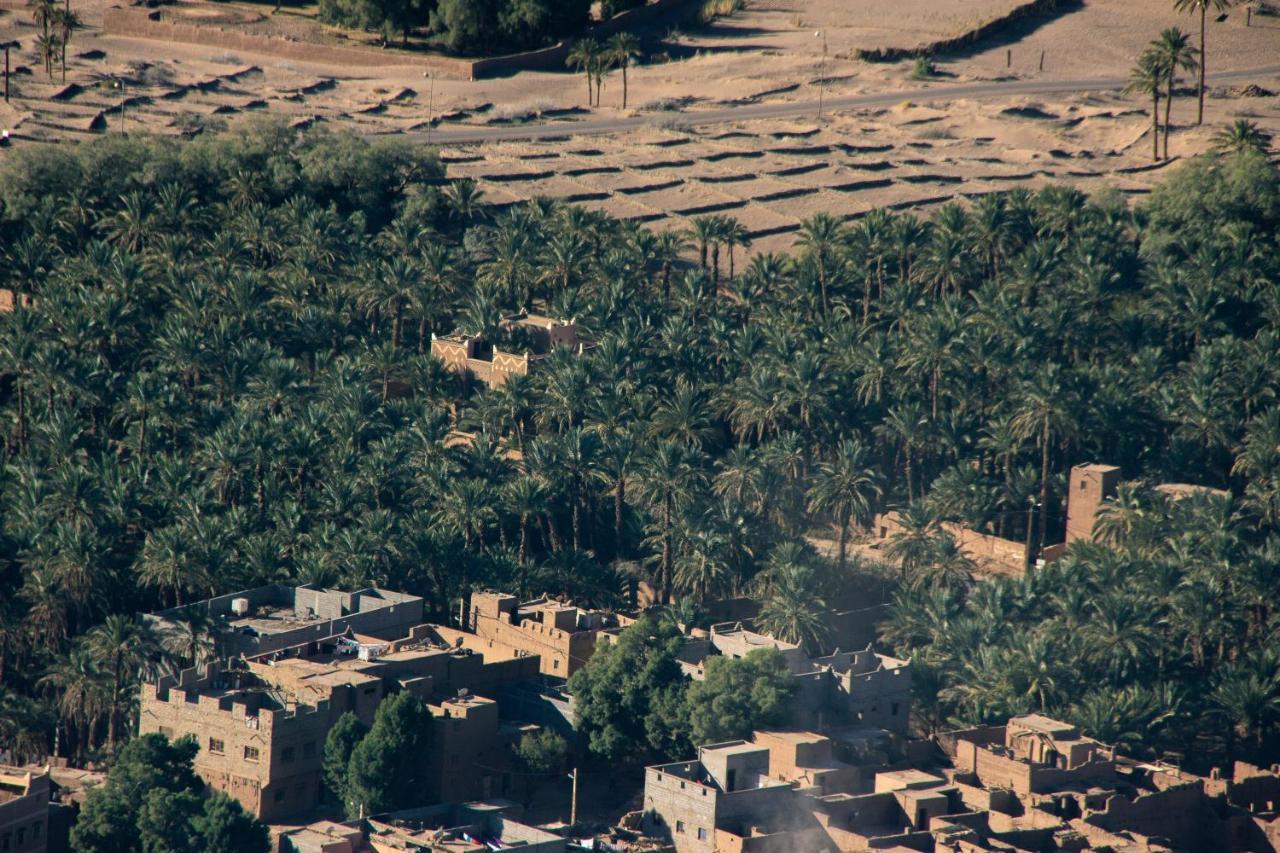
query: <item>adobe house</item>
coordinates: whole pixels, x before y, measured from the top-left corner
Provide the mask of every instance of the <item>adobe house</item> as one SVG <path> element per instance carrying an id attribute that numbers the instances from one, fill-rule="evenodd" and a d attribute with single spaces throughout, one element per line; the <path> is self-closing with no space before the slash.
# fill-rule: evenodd
<path id="1" fill-rule="evenodd" d="M 35 768 L 0 765 L 0 850 L 15 853 L 43 853 L 48 849 L 51 779 L 49 768 Z"/>
<path id="2" fill-rule="evenodd" d="M 605 611 L 584 609 L 544 596 L 522 604 L 515 595 L 489 591 L 473 593 L 467 619 L 469 630 L 486 643 L 479 648 L 494 653 L 510 654 L 519 653 L 540 656 L 542 673 L 566 679 L 583 666 L 594 652 L 599 638 L 608 631 L 618 629 L 622 621 L 618 615 Z"/>
<path id="3" fill-rule="evenodd" d="M 517 330 L 528 346 L 520 351 L 506 351 L 481 336 L 464 334 L 432 335 L 431 354 L 441 360 L 447 368 L 459 374 L 466 385 L 478 381 L 490 387 L 501 387 L 510 375 L 530 375 L 556 348 L 567 348 L 580 356 L 595 345 L 591 342 L 579 337 L 577 323 L 529 314 L 519 314 L 504 318 L 501 323 L 503 330 Z"/>
<path id="4" fill-rule="evenodd" d="M 380 702 L 394 691 L 405 690 L 422 699 L 434 716 L 435 730 L 422 803 L 500 795 L 511 781 L 505 776 L 506 740 L 518 732 L 500 720 L 496 701 L 476 692 L 497 693 L 505 684 L 537 678 L 539 657 L 495 655 L 489 662 L 472 648 L 442 641 L 428 626 L 420 626 L 408 636 L 392 642 L 350 632 L 234 661 L 181 672 L 141 686 L 139 733 L 160 733 L 172 739 L 191 734 L 200 746 L 193 766 L 210 788 L 225 791 L 257 817 L 272 822 L 312 810 L 323 800 L 322 763 L 325 737 L 341 715 L 349 710 L 366 725 L 372 724 Z"/>

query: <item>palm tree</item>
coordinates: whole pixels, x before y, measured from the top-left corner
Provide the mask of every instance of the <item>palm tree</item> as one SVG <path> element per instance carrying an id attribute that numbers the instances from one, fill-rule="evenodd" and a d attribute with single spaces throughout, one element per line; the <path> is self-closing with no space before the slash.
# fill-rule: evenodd
<path id="1" fill-rule="evenodd" d="M 711 271 L 709 264 L 709 251 L 718 238 L 718 222 L 715 216 L 702 216 L 692 219 L 691 237 L 698 247 L 699 251 L 699 263 L 702 270 L 709 275 Z"/>
<path id="2" fill-rule="evenodd" d="M 1230 725 L 1233 736 L 1251 743 L 1254 750 L 1261 751 L 1266 735 L 1275 729 L 1280 720 L 1280 680 L 1272 669 L 1271 673 L 1255 671 L 1245 663 L 1224 667 L 1209 698 L 1215 713 Z M 1234 757 L 1233 750 L 1228 750 L 1229 757 Z"/>
<path id="3" fill-rule="evenodd" d="M 1231 4 L 1231 0 L 1174 0 L 1173 6 L 1176 12 L 1191 13 L 1199 12 L 1200 22 L 1199 67 L 1198 98 L 1198 112 L 1197 125 L 1203 124 L 1203 119 L 1205 96 L 1206 57 L 1205 52 L 1206 20 L 1209 7 L 1213 8 L 1216 14 L 1222 14 Z"/>
<path id="4" fill-rule="evenodd" d="M 1171 107 L 1175 91 L 1175 80 L 1177 71 L 1194 71 L 1198 66 L 1197 51 L 1189 45 L 1189 35 L 1175 27 L 1165 29 L 1157 40 L 1153 42 L 1150 49 L 1155 51 L 1167 73 L 1166 86 L 1164 146 L 1163 154 L 1165 159 L 1169 158 L 1168 146 L 1171 127 Z"/>
<path id="5" fill-rule="evenodd" d="M 1149 49 L 1139 57 L 1138 63 L 1131 72 L 1130 81 L 1125 91 L 1150 95 L 1153 102 L 1152 116 L 1153 124 L 1153 160 L 1159 160 L 1160 129 L 1159 124 L 1159 103 L 1161 95 L 1161 88 L 1168 74 L 1161 58 L 1154 50 Z"/>
<path id="6" fill-rule="evenodd" d="M 688 248 L 689 242 L 687 234 L 680 230 L 673 229 L 659 232 L 651 248 L 652 257 L 658 268 L 660 290 L 664 306 L 670 302 L 671 274 L 683 251 Z"/>
<path id="7" fill-rule="evenodd" d="M 481 214 L 483 192 L 475 180 L 468 178 L 462 178 L 451 181 L 445 189 L 443 194 L 452 215 L 456 217 L 464 226 L 468 225 Z"/>
<path id="8" fill-rule="evenodd" d="M 594 106 L 592 87 L 594 76 L 596 75 L 602 54 L 601 45 L 594 38 L 584 38 L 576 41 L 566 57 L 566 64 L 576 68 L 585 73 L 588 87 L 588 107 Z"/>
<path id="9" fill-rule="evenodd" d="M 1064 444 L 1074 437 L 1077 426 L 1074 397 L 1056 364 L 1050 364 L 1040 371 L 1033 380 L 1023 385 L 1021 406 L 1010 422 L 1010 427 L 1018 437 L 1025 440 L 1034 437 L 1041 451 L 1039 544 L 1042 548 L 1046 540 L 1051 449 L 1056 444 Z"/>
<path id="10" fill-rule="evenodd" d="M 838 247 L 842 242 L 843 225 L 837 217 L 821 211 L 802 221 L 797 245 L 809 252 L 814 261 L 818 275 L 820 289 L 822 312 L 825 317 L 830 312 L 829 294 L 829 275 L 835 261 L 835 255 Z"/>
<path id="11" fill-rule="evenodd" d="M 1237 119 L 1232 124 L 1220 129 L 1214 134 L 1212 139 L 1214 150 L 1224 154 L 1236 154 L 1248 151 L 1254 151 L 1265 154 L 1271 143 L 1272 136 L 1258 127 L 1256 123 L 1248 119 Z"/>
<path id="12" fill-rule="evenodd" d="M 69 1 L 67 7 L 56 11 L 52 22 L 59 34 L 59 43 L 62 72 L 62 82 L 66 83 L 67 55 L 67 50 L 72 33 L 76 30 L 83 28 L 83 23 L 78 15 L 69 8 Z"/>
<path id="13" fill-rule="evenodd" d="M 923 503 L 915 503 L 908 506 L 897 514 L 898 531 L 891 536 L 886 551 L 887 556 L 898 561 L 904 578 L 914 573 L 929 562 L 939 551 L 938 540 L 951 537 L 942 528 L 940 522 Z"/>
<path id="14" fill-rule="evenodd" d="M 750 235 L 745 226 L 735 218 L 725 216 L 723 220 L 721 239 L 728 251 L 729 265 L 728 278 L 732 283 L 736 274 L 736 266 L 735 249 L 740 248 L 749 248 L 752 242 Z"/>
<path id="15" fill-rule="evenodd" d="M 604 47 L 614 64 L 621 68 L 623 84 L 622 109 L 626 110 L 628 101 L 628 68 L 632 59 L 641 55 L 640 43 L 638 38 L 631 31 L 621 31 L 614 34 Z"/>
<path id="16" fill-rule="evenodd" d="M 674 544 L 673 535 L 676 513 L 704 480 L 703 472 L 694 465 L 692 454 L 673 441 L 663 441 L 654 446 L 643 463 L 642 473 L 637 480 L 641 499 L 648 503 L 656 517 L 657 530 L 656 541 L 659 547 L 657 558 L 656 589 L 661 605 L 669 602 L 674 579 Z"/>
<path id="17" fill-rule="evenodd" d="M 868 452 L 858 439 L 845 439 L 836 449 L 832 458 L 818 465 L 817 475 L 808 492 L 809 512 L 830 512 L 839 526 L 838 565 L 842 572 L 846 567 L 849 526 L 854 519 L 867 520 L 872 510 L 873 502 L 879 498 L 882 492 L 877 474 L 871 466 Z"/>
<path id="18" fill-rule="evenodd" d="M 822 651 L 831 634 L 827 605 L 820 595 L 812 569 L 802 565 L 789 565 L 771 574 L 770 590 L 755 621 L 756 627 L 764 633 L 786 642 L 798 644 L 812 655 Z"/>
<path id="19" fill-rule="evenodd" d="M 76 747 L 78 760 L 82 765 L 85 755 L 93 746 L 93 731 L 108 705 L 109 690 L 107 676 L 99 668 L 95 656 L 85 649 L 77 647 L 65 657 L 59 657 L 40 679 L 40 685 L 56 699 L 61 719 L 67 730 L 76 732 Z"/>
<path id="20" fill-rule="evenodd" d="M 48 77 L 52 80 L 52 70 L 53 64 L 60 51 L 60 38 L 54 33 L 46 32 L 36 36 L 36 47 L 43 63 Z"/>
<path id="21" fill-rule="evenodd" d="M 96 660 L 105 664 L 111 679 L 110 701 L 108 705 L 108 749 L 115 750 L 117 726 L 123 708 L 128 706 L 133 682 L 143 670 L 152 669 L 160 655 L 160 646 L 147 624 L 135 621 L 132 617 L 121 614 L 112 614 L 85 636 L 85 648 Z"/>
<path id="22" fill-rule="evenodd" d="M 224 637 L 222 624 L 206 607 L 196 604 L 183 607 L 160 632 L 157 639 L 160 647 L 167 656 L 169 664 L 175 672 L 184 667 L 201 667 L 219 657 Z"/>

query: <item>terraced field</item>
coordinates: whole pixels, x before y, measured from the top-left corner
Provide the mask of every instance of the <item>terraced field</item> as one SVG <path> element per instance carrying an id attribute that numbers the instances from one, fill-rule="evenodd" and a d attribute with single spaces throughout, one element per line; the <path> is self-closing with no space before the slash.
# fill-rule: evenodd
<path id="1" fill-rule="evenodd" d="M 919 208 L 1017 187 L 1064 180 L 1086 189 L 1106 183 L 1132 195 L 1149 192 L 1159 171 L 1145 160 L 1146 116 L 1110 98 L 1092 97 L 1074 103 L 1023 105 L 982 121 L 992 135 L 962 138 L 954 127 L 974 120 L 953 108 L 945 114 L 911 105 L 838 118 L 824 124 L 754 127 L 750 124 L 709 132 L 654 127 L 638 135 L 449 147 L 440 151 L 451 177 L 475 179 L 489 203 L 501 207 L 536 196 L 555 198 L 662 228 L 687 227 L 689 218 L 712 213 L 732 215 L 747 227 L 756 251 L 775 251 L 789 246 L 802 220 L 820 209 L 852 221 L 875 207 Z"/>

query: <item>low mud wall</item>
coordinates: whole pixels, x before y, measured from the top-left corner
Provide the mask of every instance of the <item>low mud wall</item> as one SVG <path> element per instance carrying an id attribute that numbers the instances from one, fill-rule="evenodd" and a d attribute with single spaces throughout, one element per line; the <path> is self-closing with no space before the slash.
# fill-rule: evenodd
<path id="1" fill-rule="evenodd" d="M 525 70 L 565 70 L 567 57 L 575 40 L 567 39 L 547 48 L 499 57 L 474 60 L 472 70 L 472 79 L 498 76 Z M 587 30 L 581 37 L 601 40 L 618 32 L 655 22 L 701 0 L 656 0 L 647 5 L 628 10 Z"/>
<path id="2" fill-rule="evenodd" d="M 152 17 L 155 13 L 147 9 L 114 7 L 104 10 L 103 32 L 110 36 L 128 37 L 181 42 L 242 52 L 266 54 L 282 59 L 340 65 L 369 66 L 414 66 L 471 80 L 473 61 L 374 48 L 327 45 L 297 41 L 279 37 L 255 35 L 221 27 L 177 22 Z"/>
<path id="3" fill-rule="evenodd" d="M 1046 13 L 1068 4 L 1073 0 L 1031 0 L 1016 7 L 1005 15 L 994 19 L 957 36 L 908 48 L 887 47 L 855 50 L 853 58 L 871 62 L 894 62 L 917 57 L 941 55 L 967 47 L 998 33 L 1014 23 L 1029 17 Z"/>
<path id="4" fill-rule="evenodd" d="M 565 70 L 572 39 L 546 48 L 493 58 L 468 59 L 359 46 L 327 45 L 241 32 L 233 28 L 167 20 L 158 12 L 142 8 L 111 7 L 104 11 L 103 31 L 106 35 L 186 43 L 243 52 L 265 54 L 292 61 L 361 66 L 412 66 L 463 79 L 473 80 L 527 70 Z M 701 0 L 657 0 L 647 5 L 622 13 L 589 29 L 583 36 L 603 39 L 617 32 L 657 21 Z"/>

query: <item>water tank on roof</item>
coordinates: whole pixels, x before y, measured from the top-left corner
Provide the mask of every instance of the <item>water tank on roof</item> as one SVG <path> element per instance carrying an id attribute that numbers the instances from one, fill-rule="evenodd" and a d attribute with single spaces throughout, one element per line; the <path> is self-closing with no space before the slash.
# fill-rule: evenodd
<path id="1" fill-rule="evenodd" d="M 231 605 L 231 611 L 234 615 L 242 617 L 249 613 L 250 606 L 249 599 L 245 597 L 232 598 Z"/>

